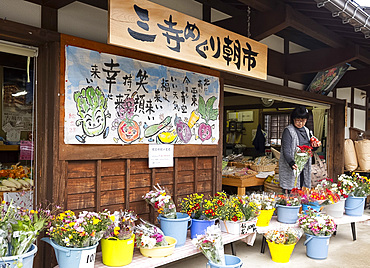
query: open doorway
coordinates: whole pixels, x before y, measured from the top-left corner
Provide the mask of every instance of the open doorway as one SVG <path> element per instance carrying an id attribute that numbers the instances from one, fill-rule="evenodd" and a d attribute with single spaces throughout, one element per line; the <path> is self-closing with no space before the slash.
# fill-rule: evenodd
<path id="1" fill-rule="evenodd" d="M 35 69 L 37 52 L 37 48 L 30 47 L 3 41 L 0 41 L 0 77 L 1 93 L 0 122 L 1 126 L 0 131 L 0 171 L 1 185 L 0 198 L 7 202 L 13 199 L 13 204 L 26 209 L 32 209 L 34 204 L 34 183 L 33 179 L 34 169 L 34 131 L 35 121 L 34 117 L 35 105 L 34 99 L 35 85 Z"/>

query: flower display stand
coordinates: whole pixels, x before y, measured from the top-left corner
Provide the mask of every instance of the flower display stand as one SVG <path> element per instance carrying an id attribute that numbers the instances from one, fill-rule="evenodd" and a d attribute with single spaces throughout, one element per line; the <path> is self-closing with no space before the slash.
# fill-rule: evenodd
<path id="1" fill-rule="evenodd" d="M 101 241 L 102 257 L 102 261 L 105 265 L 110 266 L 123 266 L 131 263 L 133 257 L 134 245 L 134 241 L 135 235 L 133 234 L 130 239 L 120 240 L 114 237 L 111 237 L 107 239 L 102 239 Z"/>

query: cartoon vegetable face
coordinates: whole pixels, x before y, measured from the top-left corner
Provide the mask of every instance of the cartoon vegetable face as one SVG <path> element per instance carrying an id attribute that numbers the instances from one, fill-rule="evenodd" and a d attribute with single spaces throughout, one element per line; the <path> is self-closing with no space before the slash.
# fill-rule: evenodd
<path id="1" fill-rule="evenodd" d="M 74 100 L 76 103 L 78 114 L 81 119 L 76 121 L 76 125 L 78 126 L 82 124 L 82 127 L 85 135 L 91 137 L 97 136 L 103 133 L 106 128 L 106 117 L 107 117 L 105 113 L 107 109 L 107 98 L 105 98 L 103 93 L 99 87 L 94 88 L 90 86 L 89 87 L 81 89 L 82 91 L 74 93 Z"/>
<path id="2" fill-rule="evenodd" d="M 119 126 L 118 128 L 118 132 L 119 136 L 123 142 L 128 143 L 130 143 L 134 141 L 140 137 L 140 128 L 135 120 L 131 122 L 133 123 L 129 124 L 125 121 L 122 121 Z"/>
<path id="3" fill-rule="evenodd" d="M 175 121 L 177 134 L 180 140 L 184 143 L 188 143 L 190 140 L 192 136 L 191 130 L 188 124 L 184 123 L 181 118 L 176 116 Z"/>
<path id="4" fill-rule="evenodd" d="M 204 101 L 203 97 L 199 95 L 198 111 L 203 119 L 205 120 L 205 123 L 201 123 L 199 126 L 198 130 L 198 134 L 199 138 L 203 141 L 210 139 L 212 136 L 212 127 L 207 123 L 211 120 L 212 121 L 217 120 L 218 114 L 219 113 L 218 109 L 213 109 L 213 105 L 216 99 L 217 98 L 213 96 L 208 99 L 206 104 Z"/>

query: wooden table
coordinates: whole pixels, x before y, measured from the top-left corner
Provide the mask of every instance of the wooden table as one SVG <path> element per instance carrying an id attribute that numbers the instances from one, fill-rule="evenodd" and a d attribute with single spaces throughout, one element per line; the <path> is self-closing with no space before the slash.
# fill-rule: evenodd
<path id="1" fill-rule="evenodd" d="M 250 175 L 252 176 L 243 176 L 239 177 L 235 176 L 223 176 L 222 179 L 222 184 L 225 185 L 237 187 L 237 195 L 244 196 L 245 194 L 245 188 L 247 187 L 260 186 L 264 185 L 264 182 L 265 178 L 258 178 L 254 175 Z"/>

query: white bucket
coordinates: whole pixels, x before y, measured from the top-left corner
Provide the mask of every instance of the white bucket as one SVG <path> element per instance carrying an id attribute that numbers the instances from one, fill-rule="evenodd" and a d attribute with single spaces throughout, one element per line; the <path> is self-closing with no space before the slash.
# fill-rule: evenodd
<path id="1" fill-rule="evenodd" d="M 339 218 L 343 216 L 344 212 L 345 203 L 345 199 L 342 199 L 336 203 L 330 205 L 324 206 L 323 212 L 335 218 Z"/>

